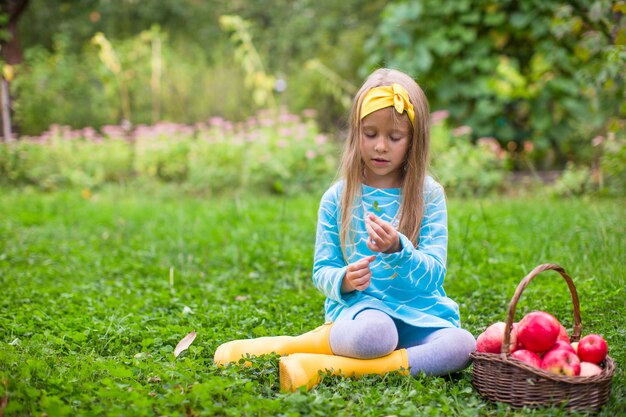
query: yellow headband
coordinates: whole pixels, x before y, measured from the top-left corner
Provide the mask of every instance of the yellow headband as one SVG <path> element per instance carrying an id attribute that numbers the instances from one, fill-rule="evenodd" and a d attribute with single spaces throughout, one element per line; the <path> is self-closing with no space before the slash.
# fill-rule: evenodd
<path id="1" fill-rule="evenodd" d="M 405 110 L 413 126 L 415 115 L 414 108 L 409 99 L 408 92 L 400 85 L 395 83 L 390 86 L 382 86 L 373 88 L 368 91 L 363 99 L 361 107 L 361 119 L 374 112 L 380 109 L 390 107 L 394 107 L 397 112 L 402 114 Z"/>

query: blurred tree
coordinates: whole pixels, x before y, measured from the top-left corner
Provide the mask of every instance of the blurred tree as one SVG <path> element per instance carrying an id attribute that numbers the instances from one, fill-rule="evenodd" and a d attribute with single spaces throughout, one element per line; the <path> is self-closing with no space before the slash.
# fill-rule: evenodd
<path id="1" fill-rule="evenodd" d="M 356 30 L 363 34 L 362 38 L 356 37 L 351 40 L 351 47 L 361 49 L 366 37 L 377 23 L 379 14 L 386 2 L 382 0 L 346 0 L 339 2 L 332 0 L 260 0 L 251 2 L 242 0 L 175 0 L 159 1 L 149 0 L 140 2 L 125 0 L 83 0 L 79 2 L 68 0 L 31 0 L 32 6 L 27 10 L 20 26 L 20 31 L 25 47 L 40 45 L 52 50 L 56 35 L 66 34 L 69 41 L 68 50 L 78 52 L 97 32 L 103 32 L 111 40 L 125 39 L 136 35 L 156 24 L 172 39 L 201 44 L 206 47 L 208 57 L 216 47 L 223 53 L 221 46 L 228 45 L 228 34 L 221 30 L 218 19 L 223 15 L 237 15 L 251 23 L 251 34 L 261 53 L 268 58 L 269 71 L 286 71 L 290 65 L 297 66 L 307 60 L 325 55 L 350 57 L 353 51 L 343 49 L 340 56 L 335 50 L 339 46 L 345 46 L 346 33 Z M 356 74 L 356 65 L 348 60 L 352 66 L 351 70 Z M 338 66 L 343 67 L 348 64 L 340 62 Z"/>
<path id="2" fill-rule="evenodd" d="M 212 90 L 221 91 L 228 85 L 231 99 L 249 100 L 250 95 L 235 97 L 242 89 L 233 83 L 244 83 L 240 72 L 232 71 L 235 47 L 230 40 L 230 34 L 219 27 L 219 17 L 226 15 L 236 15 L 249 22 L 250 33 L 268 74 L 286 82 L 278 102 L 297 112 L 305 108 L 316 108 L 325 128 L 333 127 L 345 115 L 346 107 L 336 97 L 337 86 L 330 85 L 334 79 L 358 82 L 358 69 L 365 59 L 364 44 L 378 21 L 380 12 L 385 4 L 385 0 L 347 0 L 340 2 L 332 0 L 261 0 L 252 2 L 240 0 L 177 0 L 136 2 L 127 0 L 84 0 L 80 2 L 65 0 L 32 0 L 20 22 L 20 32 L 25 50 L 32 50 L 33 64 L 41 65 L 39 72 L 25 66 L 20 74 L 39 75 L 40 81 L 30 80 L 21 85 L 32 94 L 36 94 L 42 82 L 53 83 L 54 62 L 93 62 L 88 56 L 94 53 L 89 41 L 101 31 L 114 46 L 136 38 L 155 24 L 167 35 L 168 45 L 163 45 L 173 54 L 184 56 L 186 60 L 163 69 L 163 78 L 177 75 L 176 86 L 164 91 L 163 103 L 179 100 L 197 103 L 202 100 L 188 100 L 185 96 L 198 95 L 199 89 L 183 90 L 181 84 L 198 85 L 201 74 L 221 74 Z M 215 115 L 216 104 L 208 103 L 184 109 L 187 119 L 192 114 Z M 250 106 L 238 104 L 236 113 L 223 108 L 220 116 L 245 118 L 251 115 Z M 337 77 L 329 78 L 314 70 L 323 66 L 335 72 Z M 180 115 L 170 113 L 164 107 L 163 117 L 180 121 Z M 134 103 L 147 101 L 138 96 L 140 90 L 132 94 Z M 35 111 L 39 106 L 20 106 L 21 111 Z M 22 120 L 33 120 L 42 115 L 23 115 Z M 80 87 L 93 90 L 94 79 Z M 305 64 L 314 59 L 323 65 L 311 66 Z M 129 75 L 138 80 L 136 71 L 129 67 Z M 58 74 L 65 81 L 71 81 L 72 77 Z M 90 91 L 85 97 L 94 97 L 95 92 Z M 46 95 L 56 101 L 51 91 Z M 129 63 L 138 62 L 127 56 Z M 45 59 L 45 49 L 51 56 Z M 71 90 L 79 95 L 78 87 Z M 232 81 L 223 82 L 230 75 Z M 134 108 L 133 117 L 139 114 Z M 100 122 L 103 117 L 93 117 Z M 82 106 L 83 111 L 91 106 Z M 186 83 L 181 77 L 189 79 Z"/>
<path id="3" fill-rule="evenodd" d="M 568 159 L 590 156 L 591 138 L 608 130 L 622 128 L 626 116 L 624 70 L 626 66 L 624 2 L 594 1 L 529 0 L 522 2 L 514 0 L 462 0 L 442 3 L 436 0 L 394 0 L 386 6 L 379 26 L 367 45 L 370 57 L 363 71 L 382 64 L 398 67 L 415 75 L 426 88 L 435 108 L 448 108 L 456 121 L 470 124 L 476 137 L 493 136 L 513 149 L 521 149 L 522 142 L 532 139 L 538 152 L 550 150 L 561 165 Z"/>
<path id="4" fill-rule="evenodd" d="M 17 29 L 17 24 L 20 17 L 28 5 L 28 0 L 3 0 L 1 3 L 0 49 L 0 54 L 3 64 L 2 73 L 0 81 L 0 101 L 2 117 L 2 127 L 3 137 L 6 142 L 12 140 L 11 109 L 12 98 L 10 92 L 10 83 L 13 77 L 14 72 L 12 66 L 22 62 L 23 56 Z"/>
<path id="5" fill-rule="evenodd" d="M 20 40 L 17 28 L 19 19 L 28 6 L 29 0 L 2 0 L 1 5 L 1 11 L 5 18 L 1 28 L 5 33 L 0 39 L 0 50 L 3 61 L 11 65 L 17 64 L 22 61 L 23 55 L 20 44 Z"/>
<path id="6" fill-rule="evenodd" d="M 179 36 L 191 40 L 204 40 L 211 37 L 220 37 L 220 31 L 216 21 L 224 9 L 217 0 L 190 0 L 162 1 L 148 0 L 140 2 L 125 0 L 83 0 L 79 2 L 68 0 L 31 0 L 32 5 L 25 14 L 20 29 L 25 47 L 39 45 L 52 50 L 56 34 L 66 34 L 69 40 L 68 50 L 78 52 L 97 32 L 105 33 L 108 38 L 115 40 L 133 37 L 157 24 L 173 36 Z M 49 22 L 56 22 L 52 26 Z"/>

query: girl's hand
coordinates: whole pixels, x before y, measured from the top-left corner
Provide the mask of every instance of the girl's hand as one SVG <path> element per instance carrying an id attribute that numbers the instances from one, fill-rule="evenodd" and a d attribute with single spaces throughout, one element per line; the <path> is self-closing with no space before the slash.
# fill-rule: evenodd
<path id="1" fill-rule="evenodd" d="M 356 290 L 361 291 L 365 290 L 370 284 L 372 274 L 369 265 L 376 257 L 376 255 L 372 255 L 362 259 L 347 266 L 346 272 L 342 282 L 341 291 L 343 293 L 351 292 Z"/>
<path id="2" fill-rule="evenodd" d="M 383 220 L 373 214 L 369 213 L 366 217 L 365 221 L 366 229 L 369 235 L 367 243 L 368 248 L 374 252 L 391 253 L 398 252 L 401 248 L 399 236 L 396 230 L 390 223 Z"/>

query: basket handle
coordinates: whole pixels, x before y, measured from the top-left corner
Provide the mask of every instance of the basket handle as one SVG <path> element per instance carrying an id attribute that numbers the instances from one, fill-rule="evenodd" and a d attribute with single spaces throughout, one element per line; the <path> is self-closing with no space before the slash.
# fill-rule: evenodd
<path id="1" fill-rule="evenodd" d="M 560 273 L 567 283 L 571 294 L 574 312 L 574 326 L 573 333 L 570 339 L 572 341 L 578 341 L 581 335 L 582 328 L 578 295 L 576 289 L 572 280 L 561 266 L 554 264 L 542 264 L 533 269 L 518 285 L 509 305 L 501 349 L 502 357 L 509 353 L 510 335 L 515 314 L 516 306 L 522 293 L 529 283 L 533 279 L 540 273 L 547 270 L 554 270 Z"/>

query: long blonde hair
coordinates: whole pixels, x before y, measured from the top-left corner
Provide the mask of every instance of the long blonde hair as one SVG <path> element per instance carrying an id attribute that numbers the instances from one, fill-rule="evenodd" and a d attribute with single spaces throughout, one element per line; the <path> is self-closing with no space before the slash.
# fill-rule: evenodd
<path id="1" fill-rule="evenodd" d="M 350 231 L 352 215 L 356 200 L 361 199 L 361 188 L 363 181 L 364 164 L 360 151 L 360 142 L 362 137 L 361 124 L 361 104 L 366 92 L 375 87 L 389 85 L 396 83 L 404 87 L 415 109 L 415 120 L 406 157 L 405 164 L 401 172 L 401 189 L 402 201 L 399 210 L 400 215 L 398 231 L 408 237 L 417 248 L 419 237 L 419 233 L 424 210 L 424 183 L 428 166 L 430 141 L 430 114 L 428 101 L 424 93 L 417 83 L 409 76 L 397 70 L 383 68 L 377 70 L 370 75 L 355 96 L 349 118 L 349 126 L 348 135 L 343 151 L 339 174 L 344 181 L 344 186 L 341 202 L 341 222 L 340 239 L 343 253 L 347 260 L 346 246 L 353 241 Z"/>

